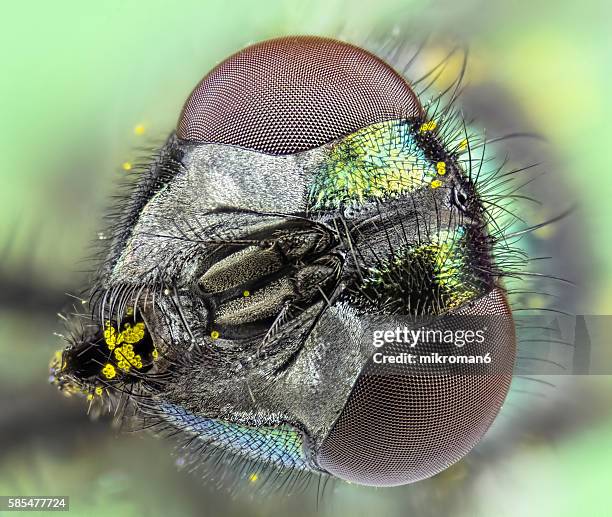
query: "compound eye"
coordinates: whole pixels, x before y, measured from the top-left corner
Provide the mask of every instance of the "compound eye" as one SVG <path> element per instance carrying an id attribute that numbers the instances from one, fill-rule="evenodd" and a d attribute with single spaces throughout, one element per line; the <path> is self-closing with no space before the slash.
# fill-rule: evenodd
<path id="1" fill-rule="evenodd" d="M 424 371 L 416 373 L 414 369 L 402 368 L 392 374 L 374 367 L 365 369 L 357 381 L 340 415 L 318 451 L 317 460 L 320 466 L 333 475 L 352 482 L 377 486 L 394 486 L 413 482 L 435 475 L 460 459 L 478 442 L 496 417 L 508 391 L 512 375 L 515 353 L 514 323 L 504 293 L 496 288 L 488 294 L 457 311 L 459 318 L 450 320 L 448 330 L 458 330 L 465 318 L 486 318 L 492 326 L 481 349 L 490 352 L 493 368 L 485 373 L 475 369 L 474 365 L 464 364 L 454 372 Z M 479 353 L 479 346 L 464 346 L 466 354 Z M 405 350 L 397 347 L 391 349 L 393 353 Z"/>
<path id="2" fill-rule="evenodd" d="M 244 49 L 225 60 L 204 77 L 188 98 L 178 121 L 177 134 L 181 139 L 203 143 L 230 144 L 274 155 L 290 154 L 318 147 L 330 141 L 374 123 L 405 117 L 410 118 L 422 115 L 423 109 L 407 82 L 387 64 L 367 51 L 339 41 L 315 37 L 288 37 L 263 42 Z"/>

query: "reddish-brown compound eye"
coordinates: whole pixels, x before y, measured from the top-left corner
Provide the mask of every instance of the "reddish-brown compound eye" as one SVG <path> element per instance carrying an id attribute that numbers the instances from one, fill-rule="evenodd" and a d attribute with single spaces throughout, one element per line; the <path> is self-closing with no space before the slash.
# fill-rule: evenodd
<path id="1" fill-rule="evenodd" d="M 422 107 L 407 82 L 385 62 L 368 52 L 352 45 L 326 38 L 301 36 L 270 40 L 248 47 L 228 58 L 207 74 L 190 95 L 179 118 L 177 134 L 180 139 L 205 143 L 230 144 L 270 154 L 289 154 L 314 148 L 373 123 L 405 117 L 413 117 L 422 114 Z"/>
<path id="2" fill-rule="evenodd" d="M 472 326 L 477 321 L 489 329 L 484 343 L 466 345 L 461 353 L 478 355 L 485 349 L 491 356 L 491 367 L 485 372 L 472 364 L 461 364 L 451 373 L 431 370 L 418 373 L 408 366 L 396 368 L 392 374 L 383 367 L 372 362 L 364 368 L 335 424 L 319 449 L 317 459 L 320 466 L 337 477 L 356 483 L 378 486 L 394 486 L 413 482 L 433 476 L 462 458 L 483 436 L 499 412 L 510 386 L 515 355 L 515 333 L 510 308 L 502 291 L 495 288 L 492 292 L 456 312 L 457 317 L 443 320 L 442 325 L 446 330 L 465 331 L 464 326 L 470 317 Z M 404 346 L 391 345 L 389 355 L 406 351 Z M 420 352 L 425 354 L 438 349 L 435 344 L 431 350 L 419 343 Z"/>

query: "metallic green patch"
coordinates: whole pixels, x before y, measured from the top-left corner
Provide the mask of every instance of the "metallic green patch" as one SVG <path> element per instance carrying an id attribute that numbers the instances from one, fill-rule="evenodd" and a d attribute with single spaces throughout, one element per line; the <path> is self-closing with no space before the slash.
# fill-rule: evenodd
<path id="1" fill-rule="evenodd" d="M 164 403 L 161 407 L 166 419 L 181 429 L 196 434 L 204 441 L 211 444 L 227 447 L 239 455 L 289 468 L 302 469 L 309 469 L 304 457 L 303 448 L 303 439 L 298 431 L 286 425 L 275 427 L 252 427 L 194 415 L 183 408 L 174 404 Z"/>
<path id="2" fill-rule="evenodd" d="M 478 279 L 471 274 L 471 260 L 464 227 L 457 227 L 452 231 L 444 230 L 432 236 L 429 241 L 400 250 L 391 258 L 376 267 L 370 269 L 361 289 L 371 299 L 383 301 L 383 306 L 378 308 L 389 313 L 414 314 L 439 314 L 459 306 L 474 299 L 481 294 L 482 285 Z"/>
<path id="3" fill-rule="evenodd" d="M 395 120 L 375 124 L 365 127 L 335 143 L 331 147 L 324 163 L 317 172 L 309 193 L 309 206 L 315 210 L 335 209 L 343 205 L 352 205 L 376 198 L 383 198 L 408 192 L 430 185 L 438 174 L 438 168 L 426 158 L 423 150 L 418 146 L 409 123 L 403 120 Z"/>

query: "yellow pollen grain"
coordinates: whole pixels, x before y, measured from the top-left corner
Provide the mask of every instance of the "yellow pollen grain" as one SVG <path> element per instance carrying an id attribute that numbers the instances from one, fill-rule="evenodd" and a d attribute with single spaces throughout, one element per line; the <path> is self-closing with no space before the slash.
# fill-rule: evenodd
<path id="1" fill-rule="evenodd" d="M 134 128 L 133 130 L 135 135 L 137 135 L 139 136 L 144 134 L 146 129 L 145 130 L 145 126 L 142 124 L 137 124 Z"/>
<path id="2" fill-rule="evenodd" d="M 258 475 L 257 473 L 253 473 L 249 476 L 249 480 L 251 483 L 255 483 L 258 479 Z"/>
<path id="3" fill-rule="evenodd" d="M 242 292 L 244 298 L 245 297 L 249 297 L 250 295 L 250 291 L 246 290 Z"/>
<path id="4" fill-rule="evenodd" d="M 468 139 L 463 139 L 459 144 L 458 149 L 459 151 L 463 151 L 467 149 L 468 147 Z"/>
<path id="5" fill-rule="evenodd" d="M 102 370 L 102 374 L 108 379 L 112 379 L 116 376 L 116 372 L 115 368 L 112 364 L 108 363 L 107 363 Z"/>
<path id="6" fill-rule="evenodd" d="M 437 172 L 439 175 L 443 175 L 446 174 L 446 163 L 444 162 L 437 162 L 436 166 Z"/>
<path id="7" fill-rule="evenodd" d="M 103 392 L 103 391 L 102 387 L 99 387 L 99 386 L 95 388 L 95 393 L 96 395 L 101 396 Z"/>
<path id="8" fill-rule="evenodd" d="M 431 188 L 434 189 L 439 188 L 442 184 L 443 183 L 439 180 L 435 180 L 431 182 Z"/>
<path id="9" fill-rule="evenodd" d="M 92 395 L 91 393 L 87 395 L 87 400 L 89 401 L 93 400 L 94 397 L 93 394 Z"/>
<path id="10" fill-rule="evenodd" d="M 127 161 L 122 164 L 122 166 L 123 170 L 128 171 L 132 169 L 132 164 L 128 161 Z"/>
<path id="11" fill-rule="evenodd" d="M 216 330 L 214 330 L 210 333 L 210 337 L 214 340 L 218 339 L 220 337 L 220 333 Z"/>
<path id="12" fill-rule="evenodd" d="M 437 126 L 437 122 L 433 120 L 432 121 L 426 122 L 422 124 L 419 128 L 419 132 L 421 132 L 421 133 L 435 130 Z"/>

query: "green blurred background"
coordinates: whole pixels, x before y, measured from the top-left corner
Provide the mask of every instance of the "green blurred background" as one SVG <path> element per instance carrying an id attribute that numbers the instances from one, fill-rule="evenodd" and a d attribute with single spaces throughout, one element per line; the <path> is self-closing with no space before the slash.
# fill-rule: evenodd
<path id="1" fill-rule="evenodd" d="M 608 230 L 612 212 L 612 177 L 608 171 L 612 78 L 611 3 L 593 0 L 479 2 L 371 1 L 185 1 L 135 0 L 3 2 L 0 23 L 0 142 L 0 446 L 0 495 L 70 495 L 72 515 L 428 515 L 605 515 L 612 506 L 612 422 L 610 378 L 603 376 L 557 377 L 552 388 L 533 397 L 515 397 L 491 437 L 468 458 L 435 478 L 408 487 L 374 489 L 333 482 L 319 498 L 315 487 L 287 497 L 283 490 L 262 496 L 254 486 L 237 494 L 218 489 L 178 468 L 168 444 L 141 434 L 126 434 L 112 428 L 108 419 L 89 421 L 82 402 L 64 398 L 47 384 L 47 360 L 60 344 L 57 313 L 71 303 L 64 293 L 79 290 L 90 267 L 91 243 L 103 227 L 102 216 L 125 168 L 150 152 L 173 129 L 183 101 L 204 73 L 220 60 L 249 43 L 290 33 L 338 36 L 374 50 L 390 38 L 417 43 L 430 36 L 425 58 L 434 63 L 455 39 L 471 48 L 464 110 L 493 136 L 516 130 L 538 131 L 549 139 L 543 151 L 518 143 L 510 150 L 522 160 L 545 158 L 547 176 L 538 192 L 545 206 L 532 215 L 540 221 L 575 203 L 578 207 L 571 222 L 542 232 L 540 246 L 554 257 L 551 271 L 576 281 L 578 288 L 562 293 L 561 306 L 579 314 L 610 314 L 612 304 L 612 242 Z"/>

